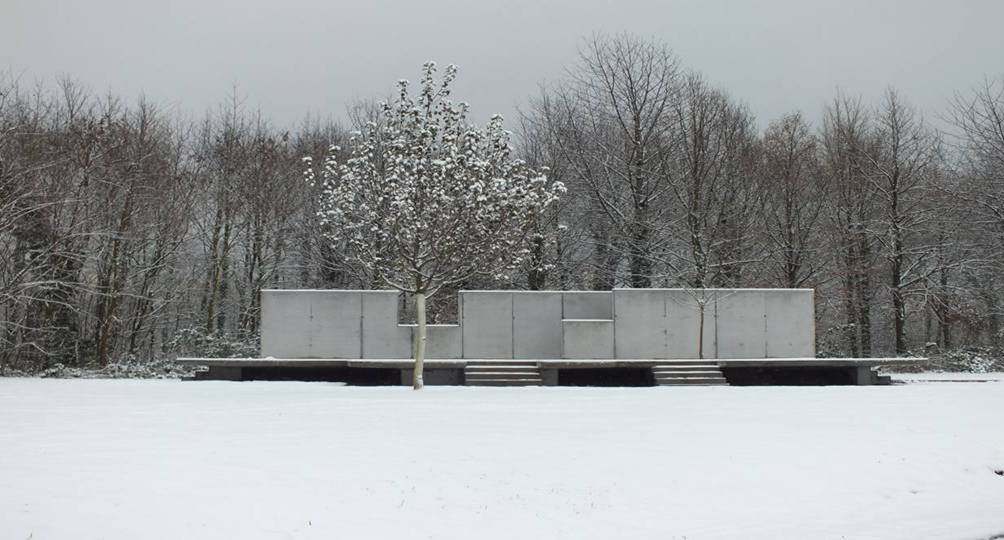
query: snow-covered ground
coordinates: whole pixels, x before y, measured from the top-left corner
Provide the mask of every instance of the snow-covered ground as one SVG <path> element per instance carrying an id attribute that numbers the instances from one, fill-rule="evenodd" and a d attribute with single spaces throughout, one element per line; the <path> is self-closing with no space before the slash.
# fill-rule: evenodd
<path id="1" fill-rule="evenodd" d="M 892 375 L 895 380 L 908 383 L 923 382 L 965 382 L 969 381 L 976 382 L 997 382 L 1004 381 L 1004 372 L 973 373 L 969 372 L 924 372 L 922 373 L 912 373 L 894 374 Z"/>
<path id="2" fill-rule="evenodd" d="M 1004 383 L 928 383 L 885 387 L 517 388 L 511 389 L 431 387 L 417 393 L 403 387 L 357 388 L 319 383 L 0 379 L 0 539 L 366 538 L 547 539 L 556 538 L 635 539 L 771 538 L 975 539 L 1004 534 L 1004 477 L 993 472 L 1004 467 Z"/>

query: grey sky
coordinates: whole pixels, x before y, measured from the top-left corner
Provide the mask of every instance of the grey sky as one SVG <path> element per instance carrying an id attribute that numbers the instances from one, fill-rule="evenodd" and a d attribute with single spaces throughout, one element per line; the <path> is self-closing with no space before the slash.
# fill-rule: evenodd
<path id="1" fill-rule="evenodd" d="M 198 115 L 224 101 L 235 83 L 248 104 L 281 126 L 297 122 L 309 112 L 341 118 L 347 100 L 387 95 L 398 78 L 414 79 L 422 62 L 431 59 L 460 66 L 455 96 L 471 103 L 477 119 L 498 111 L 513 120 L 515 109 L 544 81 L 560 79 L 563 67 L 573 63 L 582 38 L 594 32 L 628 32 L 663 40 L 677 52 L 686 67 L 693 67 L 749 105 L 762 122 L 798 108 L 814 120 L 838 86 L 846 93 L 873 100 L 890 84 L 929 115 L 941 110 L 954 90 L 970 88 L 987 75 L 1004 74 L 1004 1 L 998 0 L 760 0 L 756 1 L 602 0 L 509 1 L 441 0 L 294 0 L 0 0 L 0 67 L 31 81 L 69 75 L 95 89 L 133 98 L 141 93 L 185 112 Z"/>

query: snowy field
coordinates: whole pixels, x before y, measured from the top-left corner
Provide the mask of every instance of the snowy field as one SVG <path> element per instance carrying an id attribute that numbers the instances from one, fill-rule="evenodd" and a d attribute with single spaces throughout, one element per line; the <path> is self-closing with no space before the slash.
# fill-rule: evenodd
<path id="1" fill-rule="evenodd" d="M 1004 383 L 919 383 L 888 387 L 519 388 L 501 389 L 431 387 L 419 394 L 403 387 L 353 388 L 322 383 L 0 379 L 0 539 L 123 539 L 254 538 L 657 539 L 752 538 L 987 539 L 1004 533 L 1004 477 L 993 472 L 1004 467 Z"/>
<path id="2" fill-rule="evenodd" d="M 893 378 L 898 381 L 908 383 L 931 382 L 963 382 L 967 381 L 980 382 L 997 382 L 1004 381 L 1004 372 L 975 373 L 941 372 L 934 373 L 929 372 L 925 373 L 915 373 L 893 374 Z"/>

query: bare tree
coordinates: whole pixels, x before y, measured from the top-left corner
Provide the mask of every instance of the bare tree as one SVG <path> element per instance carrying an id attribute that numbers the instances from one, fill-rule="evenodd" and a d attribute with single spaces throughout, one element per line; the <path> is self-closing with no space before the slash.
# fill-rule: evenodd
<path id="1" fill-rule="evenodd" d="M 653 278 L 653 256 L 663 248 L 660 229 L 665 222 L 666 175 L 663 169 L 663 154 L 671 139 L 670 113 L 678 92 L 678 61 L 670 49 L 662 44 L 623 35 L 615 37 L 594 36 L 580 52 L 579 64 L 570 71 L 566 82 L 542 96 L 534 105 L 532 114 L 539 117 L 554 141 L 567 172 L 567 183 L 572 193 L 587 198 L 596 274 L 600 276 L 594 288 L 611 288 L 615 283 L 620 260 L 626 256 L 628 269 L 627 282 L 634 287 L 649 287 Z"/>
<path id="2" fill-rule="evenodd" d="M 928 278 L 930 266 L 926 262 L 936 253 L 931 243 L 936 241 L 923 233 L 931 223 L 933 209 L 929 204 L 932 187 L 937 175 L 941 153 L 938 136 L 928 129 L 912 107 L 904 103 L 895 90 L 889 89 L 884 96 L 883 103 L 875 115 L 874 136 L 877 145 L 875 153 L 864 153 L 870 164 L 868 178 L 882 208 L 878 213 L 876 224 L 885 230 L 876 235 L 888 266 L 888 284 L 892 307 L 895 353 L 907 354 L 906 328 L 907 312 L 906 297 L 913 288 Z"/>
<path id="3" fill-rule="evenodd" d="M 820 226 L 820 220 L 827 195 L 826 177 L 819 172 L 817 141 L 809 126 L 800 113 L 792 113 L 768 125 L 760 148 L 765 185 L 764 230 L 770 247 L 767 267 L 774 277 L 774 282 L 786 288 L 799 288 L 813 283 L 828 264 L 829 258 L 824 246 Z"/>
<path id="4" fill-rule="evenodd" d="M 682 248 L 672 265 L 681 279 L 692 287 L 733 286 L 740 282 L 743 267 L 763 257 L 755 241 L 753 222 L 759 216 L 763 199 L 762 183 L 754 170 L 754 135 L 752 118 L 744 108 L 735 104 L 723 93 L 710 87 L 698 75 L 690 75 L 684 84 L 681 99 L 675 102 L 673 110 L 676 144 L 672 151 L 665 154 L 663 167 L 670 175 L 670 189 L 681 218 L 673 230 Z"/>
<path id="5" fill-rule="evenodd" d="M 843 283 L 844 334 L 851 356 L 871 357 L 872 345 L 871 313 L 873 305 L 872 274 L 874 262 L 873 245 L 875 241 L 870 229 L 874 215 L 874 200 L 872 186 L 868 179 L 869 155 L 874 152 L 870 117 L 860 102 L 839 95 L 825 111 L 822 135 L 822 164 L 831 186 L 833 196 L 828 209 L 828 217 L 833 227 L 835 244 L 840 251 L 842 267 L 839 271 Z"/>

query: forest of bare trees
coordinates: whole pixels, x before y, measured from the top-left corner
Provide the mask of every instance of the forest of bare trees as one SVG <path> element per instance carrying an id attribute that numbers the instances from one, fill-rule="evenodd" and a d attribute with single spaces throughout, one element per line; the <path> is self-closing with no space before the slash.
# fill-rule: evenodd
<path id="1" fill-rule="evenodd" d="M 1001 285 L 1004 268 L 1004 76 L 961 82 L 956 96 L 939 111 L 920 111 L 910 105 L 908 93 L 889 88 L 875 104 L 836 91 L 823 111 L 795 111 L 775 119 L 757 119 L 738 97 L 710 83 L 662 44 L 627 36 L 595 37 L 583 43 L 579 59 L 554 83 L 540 87 L 517 119 L 508 119 L 523 157 L 569 189 L 532 236 L 530 261 L 516 282 L 467 284 L 467 288 L 608 289 L 615 287 L 804 287 L 816 289 L 818 353 L 853 356 L 932 354 L 967 347 L 1000 348 Z M 376 282 L 342 250 L 330 246 L 317 216 L 318 194 L 303 178 L 305 156 L 319 160 L 375 115 L 372 104 L 353 104 L 346 125 L 308 120 L 291 130 L 279 129 L 235 95 L 205 117 L 194 122 L 153 102 L 96 94 L 70 80 L 35 86 L 9 77 L 0 81 L 0 366 L 34 372 L 57 364 L 81 366 L 188 355 L 256 355 L 260 289 L 267 288 L 371 288 Z M 440 294 L 439 317 L 449 317 L 450 293 Z"/>

